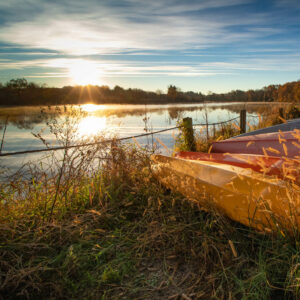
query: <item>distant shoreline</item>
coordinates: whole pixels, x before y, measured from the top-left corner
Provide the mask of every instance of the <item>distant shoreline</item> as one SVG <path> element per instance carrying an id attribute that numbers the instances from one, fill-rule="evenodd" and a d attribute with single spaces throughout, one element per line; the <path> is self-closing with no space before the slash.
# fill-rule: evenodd
<path id="1" fill-rule="evenodd" d="M 292 104 L 294 102 L 279 102 L 257 101 L 251 101 L 247 102 L 235 101 L 207 101 L 205 102 L 169 102 L 159 103 L 155 102 L 151 103 L 121 103 L 111 102 L 113 103 L 108 102 L 102 103 L 89 102 L 83 103 L 68 103 L 62 104 L 64 103 L 54 104 L 23 104 L 11 105 L 3 104 L 5 105 L 0 104 L 1 109 L 2 108 L 25 107 L 37 107 L 60 106 L 81 106 L 90 104 L 93 105 L 109 105 L 124 106 L 128 105 L 139 106 L 152 106 L 157 105 L 161 106 L 174 105 L 189 105 L 196 104 L 194 105 L 204 104 L 202 105 L 215 103 L 218 104 L 252 104 L 250 105 L 257 104 L 265 104 L 267 103 L 287 105 Z M 297 105 L 300 105 L 300 103 L 295 103 L 293 104 Z"/>
<path id="2" fill-rule="evenodd" d="M 205 102 L 180 102 L 158 103 L 96 103 L 90 102 L 82 103 L 78 104 L 78 103 L 74 104 L 70 103 L 62 104 L 38 104 L 34 105 L 30 104 L 10 105 L 0 105 L 1 108 L 6 108 L 29 107 L 45 107 L 52 106 L 50 107 L 57 106 L 82 106 L 91 104 L 92 105 L 104 105 L 125 106 L 131 105 L 136 106 L 157 106 L 180 105 L 193 105 L 193 104 L 197 105 L 202 104 L 202 105 L 209 104 L 222 104 L 226 105 L 237 104 L 243 105 L 242 104 L 248 105 L 263 104 L 271 103 L 275 105 L 293 105 L 300 106 L 300 103 L 286 102 L 279 102 L 257 101 L 251 101 L 247 102 L 235 101 L 209 101 Z"/>
<path id="3" fill-rule="evenodd" d="M 121 104 L 130 105 L 153 105 L 190 104 L 235 102 L 241 102 L 245 103 L 260 102 L 272 103 L 279 102 L 300 102 L 300 81 L 293 82 L 289 82 L 283 85 L 271 85 L 262 89 L 245 91 L 239 90 L 234 90 L 227 93 L 223 93 L 217 94 L 212 92 L 206 95 L 199 92 L 188 91 L 186 92 L 181 91 L 178 87 L 170 85 L 166 94 L 160 91 L 155 92 L 129 88 L 125 89 L 119 86 L 112 88 L 105 86 L 68 86 L 60 88 L 51 88 L 38 85 L 34 83 L 30 83 L 25 79 L 13 79 L 4 85 L 0 86 L 0 106 L 21 106 L 62 105 L 82 105 L 91 103 L 103 105 Z"/>

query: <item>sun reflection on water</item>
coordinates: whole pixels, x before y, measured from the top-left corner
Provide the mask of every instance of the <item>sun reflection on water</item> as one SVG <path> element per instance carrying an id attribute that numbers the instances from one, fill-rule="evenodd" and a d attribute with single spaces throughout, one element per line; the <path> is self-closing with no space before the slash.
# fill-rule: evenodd
<path id="1" fill-rule="evenodd" d="M 105 107 L 105 105 L 101 105 L 89 104 L 84 104 L 86 105 L 82 105 L 81 107 L 83 111 L 88 112 L 94 112 L 99 110 L 103 110 Z"/>
<path id="2" fill-rule="evenodd" d="M 79 135 L 84 136 L 90 136 L 99 134 L 102 131 L 106 129 L 106 117 L 98 117 L 92 116 L 88 116 L 84 118 L 83 118 L 78 125 L 78 131 Z"/>

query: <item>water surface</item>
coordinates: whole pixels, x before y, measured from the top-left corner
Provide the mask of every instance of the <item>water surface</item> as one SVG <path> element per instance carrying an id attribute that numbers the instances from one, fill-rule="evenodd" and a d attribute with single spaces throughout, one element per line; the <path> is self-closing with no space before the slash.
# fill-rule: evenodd
<path id="1" fill-rule="evenodd" d="M 258 120 L 255 116 L 269 113 L 274 105 L 269 103 L 211 103 L 207 104 L 187 104 L 165 105 L 99 105 L 89 104 L 81 106 L 53 107 L 2 107 L 0 113 L 0 126 L 1 138 L 5 127 L 6 129 L 2 152 L 20 151 L 36 149 L 40 149 L 45 147 L 41 139 L 36 137 L 37 133 L 49 144 L 57 145 L 55 137 L 48 126 L 55 118 L 58 122 L 57 128 L 59 128 L 61 123 L 65 121 L 70 111 L 79 110 L 83 112 L 73 117 L 77 133 L 77 142 L 82 142 L 88 137 L 92 137 L 98 135 L 102 135 L 108 138 L 112 136 L 123 137 L 131 136 L 159 130 L 176 126 L 177 121 L 185 117 L 191 117 L 194 124 L 205 123 L 213 123 L 225 121 L 239 116 L 240 109 L 247 109 L 247 121 L 251 124 L 255 124 Z M 178 132 L 174 129 L 163 133 L 148 137 L 137 139 L 138 143 L 143 146 L 156 142 L 159 148 L 161 146 L 160 141 L 167 147 L 171 149 L 174 145 L 174 138 Z M 33 161 L 41 158 L 41 154 L 25 154 L 20 156 L 4 157 L 0 161 L 2 166 L 8 166 L 11 168 L 16 168 L 29 161 Z M 195 128 L 196 132 L 201 130 L 200 126 Z"/>

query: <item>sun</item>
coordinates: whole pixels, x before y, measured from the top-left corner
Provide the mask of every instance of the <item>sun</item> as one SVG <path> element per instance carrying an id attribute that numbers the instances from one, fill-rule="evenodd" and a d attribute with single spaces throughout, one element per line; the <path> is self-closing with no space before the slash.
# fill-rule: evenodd
<path id="1" fill-rule="evenodd" d="M 101 82 L 101 72 L 97 67 L 97 65 L 91 62 L 82 60 L 73 63 L 69 68 L 69 75 L 73 83 L 79 85 L 88 85 L 90 84 L 95 85 L 99 85 Z"/>

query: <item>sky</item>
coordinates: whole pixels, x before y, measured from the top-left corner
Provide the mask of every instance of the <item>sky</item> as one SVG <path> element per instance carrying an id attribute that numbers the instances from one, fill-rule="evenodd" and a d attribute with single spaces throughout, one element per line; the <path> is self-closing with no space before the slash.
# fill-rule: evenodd
<path id="1" fill-rule="evenodd" d="M 138 88 L 155 91 L 159 90 L 166 91 L 169 84 L 175 85 L 183 90 L 206 93 L 211 92 L 226 92 L 237 89 L 245 90 L 261 88 L 270 84 L 279 84 L 300 79 L 300 1 L 296 0 L 169 0 L 9 0 L 0 2 L 0 82 L 4 83 L 13 78 L 26 78 L 27 80 L 58 87 L 83 83 L 113 86 L 117 85 L 127 88 Z"/>

